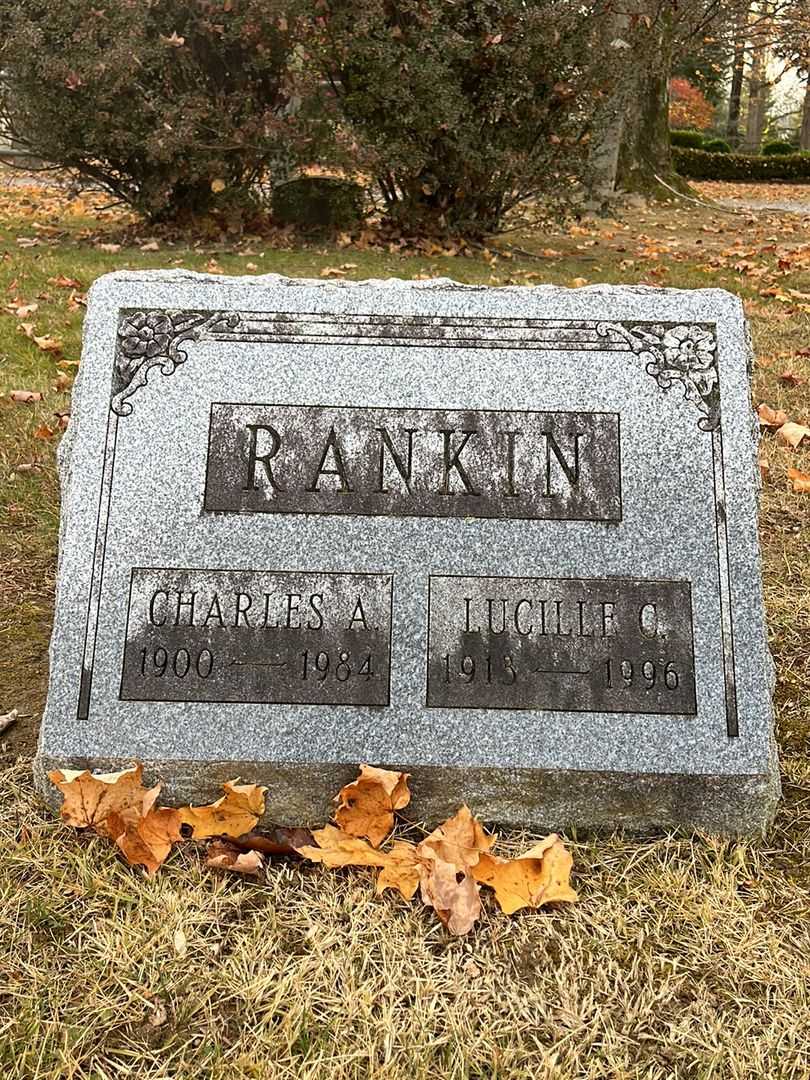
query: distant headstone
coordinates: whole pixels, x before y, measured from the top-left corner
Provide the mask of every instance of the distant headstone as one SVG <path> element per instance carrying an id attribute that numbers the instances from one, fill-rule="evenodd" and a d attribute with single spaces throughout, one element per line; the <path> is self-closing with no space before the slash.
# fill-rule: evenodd
<path id="1" fill-rule="evenodd" d="M 63 512 L 50 690 L 36 767 L 118 768 L 139 758 L 175 802 L 211 800 L 225 778 L 264 782 L 270 819 L 301 824 L 326 820 L 332 795 L 361 762 L 413 771 L 414 815 L 436 820 L 465 800 L 485 819 L 544 827 L 699 827 L 731 833 L 756 832 L 769 824 L 779 793 L 772 729 L 772 667 L 766 644 L 758 552 L 755 442 L 748 383 L 750 352 L 740 301 L 725 292 L 597 287 L 582 290 L 473 288 L 446 281 L 335 283 L 153 272 L 107 275 L 92 287 L 73 417 L 62 454 Z"/>

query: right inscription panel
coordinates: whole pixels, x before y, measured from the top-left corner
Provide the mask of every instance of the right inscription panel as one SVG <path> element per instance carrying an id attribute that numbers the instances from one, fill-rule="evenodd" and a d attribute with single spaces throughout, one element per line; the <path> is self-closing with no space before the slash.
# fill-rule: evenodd
<path id="1" fill-rule="evenodd" d="M 433 576 L 429 577 L 429 625 L 427 706 L 438 708 L 476 708 L 598 712 L 627 712 L 692 715 L 696 713 L 691 593 L 689 582 L 610 577 L 582 579 Z"/>

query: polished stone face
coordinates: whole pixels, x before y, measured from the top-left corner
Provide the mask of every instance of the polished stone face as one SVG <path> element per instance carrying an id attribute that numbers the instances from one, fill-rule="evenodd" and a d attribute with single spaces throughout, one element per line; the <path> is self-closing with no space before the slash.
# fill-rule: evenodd
<path id="1" fill-rule="evenodd" d="M 175 798 L 201 800 L 233 774 L 267 782 L 269 816 L 284 821 L 319 821 L 328 814 L 329 797 L 358 762 L 407 767 L 415 773 L 414 814 L 435 818 L 465 798 L 484 818 L 545 826 L 690 826 L 750 833 L 768 823 L 778 794 L 756 529 L 755 444 L 748 385 L 750 353 L 740 302 L 720 290 L 685 292 L 641 288 L 485 289 L 440 282 L 327 283 L 154 272 L 108 275 L 92 288 L 72 422 L 62 451 L 63 511 L 51 681 L 37 767 L 118 764 L 141 758 Z"/>

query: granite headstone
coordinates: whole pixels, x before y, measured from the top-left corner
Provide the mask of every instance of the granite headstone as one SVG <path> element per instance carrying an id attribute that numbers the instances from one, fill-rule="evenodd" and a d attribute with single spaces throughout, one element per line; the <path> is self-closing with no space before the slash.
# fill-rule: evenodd
<path id="1" fill-rule="evenodd" d="M 772 818 L 779 791 L 772 727 L 772 667 L 766 643 L 757 534 L 756 438 L 749 397 L 750 348 L 740 301 L 724 291 L 599 287 L 582 289 L 465 287 L 449 281 L 340 283 L 151 272 L 106 275 L 91 289 L 73 415 L 61 452 L 63 506 L 50 687 L 37 764 L 40 781 L 51 767 L 117 768 L 141 759 L 172 801 L 207 801 L 233 776 L 266 783 L 268 818 L 293 824 L 325 821 L 333 794 L 361 761 L 413 772 L 413 814 L 434 821 L 465 800 L 486 820 L 544 827 L 699 827 L 730 833 L 760 832 Z"/>

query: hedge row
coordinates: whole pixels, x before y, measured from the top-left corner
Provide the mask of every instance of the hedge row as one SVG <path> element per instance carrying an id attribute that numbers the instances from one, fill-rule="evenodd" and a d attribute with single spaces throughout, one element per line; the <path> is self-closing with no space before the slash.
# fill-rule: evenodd
<path id="1" fill-rule="evenodd" d="M 678 173 L 691 179 L 707 179 L 737 181 L 779 181 L 810 182 L 810 154 L 806 153 L 785 155 L 761 156 L 707 152 L 703 150 L 672 147 L 673 164 Z"/>

